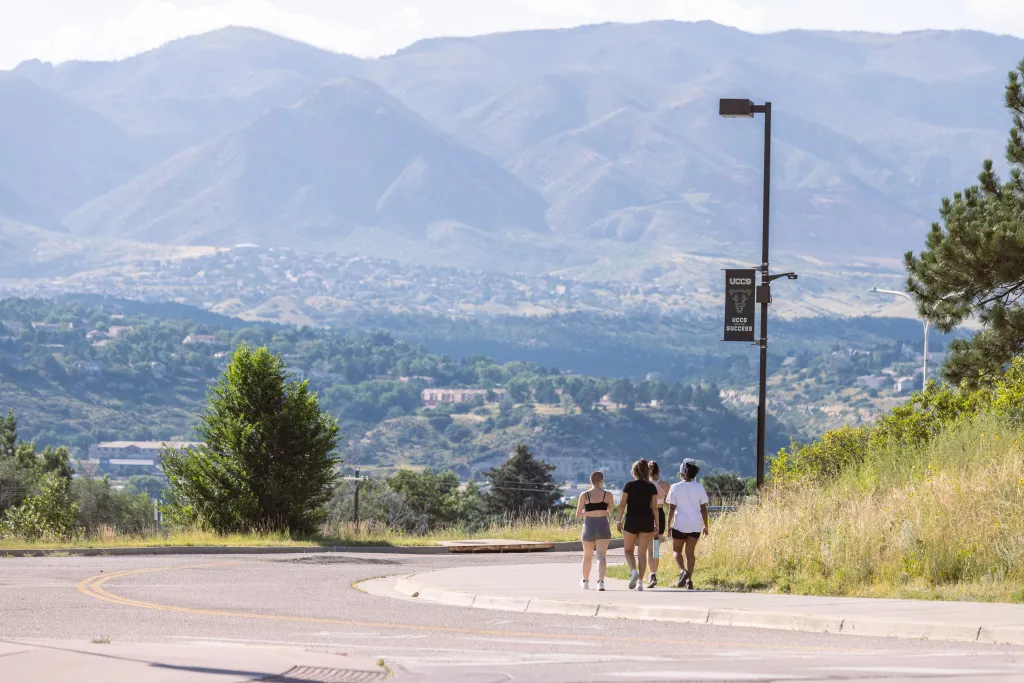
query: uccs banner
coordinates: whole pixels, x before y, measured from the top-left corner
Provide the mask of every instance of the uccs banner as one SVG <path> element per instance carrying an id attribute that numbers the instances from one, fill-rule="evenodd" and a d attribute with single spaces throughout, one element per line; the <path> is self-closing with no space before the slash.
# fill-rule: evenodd
<path id="1" fill-rule="evenodd" d="M 749 342 L 755 342 L 755 269 L 731 269 L 726 271 L 724 341 Z"/>

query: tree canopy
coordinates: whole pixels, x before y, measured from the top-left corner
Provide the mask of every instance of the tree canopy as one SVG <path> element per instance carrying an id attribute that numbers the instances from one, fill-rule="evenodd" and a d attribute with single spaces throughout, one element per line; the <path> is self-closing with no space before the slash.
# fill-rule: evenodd
<path id="1" fill-rule="evenodd" d="M 916 297 L 920 314 L 930 320 L 943 332 L 947 332 L 975 314 L 984 328 L 970 340 L 954 340 L 950 346 L 950 356 L 943 370 L 946 379 L 955 383 L 984 384 L 993 381 L 1014 357 L 1024 351 L 1024 308 L 1020 299 L 1024 294 L 1024 63 L 1023 59 L 1016 70 L 1010 72 L 1004 100 L 1013 120 L 1005 157 L 1010 166 L 1009 180 L 1004 182 L 995 171 L 991 159 L 984 162 L 978 184 L 942 200 L 940 211 L 942 224 L 933 224 L 923 251 L 918 256 L 909 251 L 904 259 L 908 273 L 907 290 Z"/>

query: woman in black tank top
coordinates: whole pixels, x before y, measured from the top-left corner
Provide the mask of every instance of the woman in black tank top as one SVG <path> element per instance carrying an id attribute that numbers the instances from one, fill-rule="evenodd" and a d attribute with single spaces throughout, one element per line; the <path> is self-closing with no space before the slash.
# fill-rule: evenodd
<path id="1" fill-rule="evenodd" d="M 629 589 L 643 590 L 643 584 L 640 580 L 646 571 L 648 550 L 657 532 L 657 501 L 658 489 L 651 481 L 648 461 L 641 459 L 633 463 L 632 472 L 634 479 L 624 486 L 620 502 L 618 524 L 619 530 L 623 532 L 625 557 L 631 571 Z M 634 549 L 639 549 L 639 561 L 634 555 Z"/>
<path id="2" fill-rule="evenodd" d="M 595 470 L 590 477 L 592 488 L 582 494 L 579 498 L 576 515 L 584 520 L 581 536 L 583 552 L 581 588 L 588 589 L 594 551 L 598 554 L 598 590 L 603 591 L 607 562 L 607 551 L 611 536 L 609 520 L 611 506 L 614 502 L 612 495 L 603 489 L 604 476 L 601 472 Z"/>

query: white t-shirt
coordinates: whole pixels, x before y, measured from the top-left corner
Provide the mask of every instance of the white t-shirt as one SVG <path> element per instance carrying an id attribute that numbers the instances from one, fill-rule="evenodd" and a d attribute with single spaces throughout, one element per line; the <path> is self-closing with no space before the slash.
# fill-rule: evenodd
<path id="1" fill-rule="evenodd" d="M 666 502 L 670 505 L 676 506 L 672 527 L 681 533 L 690 533 L 701 532 L 703 528 L 703 520 L 700 508 L 701 504 L 707 504 L 709 499 L 705 490 L 699 482 L 693 482 L 679 481 L 671 486 Z"/>

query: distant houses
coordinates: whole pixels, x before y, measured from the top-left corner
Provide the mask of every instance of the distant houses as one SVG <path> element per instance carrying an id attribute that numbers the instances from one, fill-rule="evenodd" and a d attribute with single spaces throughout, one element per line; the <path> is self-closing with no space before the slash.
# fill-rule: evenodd
<path id="1" fill-rule="evenodd" d="M 499 402 L 506 393 L 504 389 L 457 389 L 432 388 L 421 391 L 421 406 L 427 408 L 460 403 L 468 403 L 474 401 L 478 396 L 485 403 Z"/>

